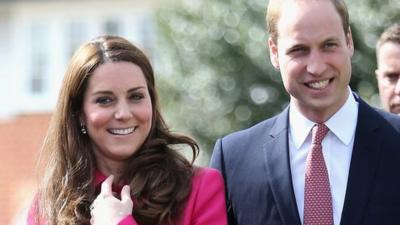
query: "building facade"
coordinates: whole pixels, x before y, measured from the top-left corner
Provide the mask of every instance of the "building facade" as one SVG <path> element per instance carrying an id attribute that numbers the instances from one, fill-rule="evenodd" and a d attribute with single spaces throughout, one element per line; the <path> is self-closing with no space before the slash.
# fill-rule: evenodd
<path id="1" fill-rule="evenodd" d="M 47 112 L 52 110 L 55 104 L 61 81 L 67 64 L 74 51 L 83 42 L 102 34 L 112 34 L 121 35 L 146 50 L 151 50 L 154 28 L 152 21 L 152 13 L 156 1 L 123 0 L 103 1 L 86 0 L 76 1 L 60 1 L 52 0 L 16 1 L 0 1 L 0 60 L 1 64 L 0 71 L 0 90 L 3 96 L 7 96 L 0 110 L 0 118 L 27 112 Z"/>

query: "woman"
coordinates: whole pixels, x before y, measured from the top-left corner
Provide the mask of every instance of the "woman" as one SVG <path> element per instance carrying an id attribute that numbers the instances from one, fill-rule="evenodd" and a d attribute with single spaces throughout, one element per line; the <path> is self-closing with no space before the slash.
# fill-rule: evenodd
<path id="1" fill-rule="evenodd" d="M 74 55 L 68 67 L 62 86 L 60 95 L 41 154 L 40 163 L 43 167 L 41 184 L 29 214 L 28 224 L 46 224 L 53 225 L 74 224 L 167 225 L 227 225 L 226 218 L 223 182 L 221 175 L 216 171 L 208 168 L 195 168 L 192 164 L 198 153 L 198 146 L 193 140 L 185 136 L 173 134 L 169 131 L 159 111 L 152 66 L 144 54 L 125 39 L 114 36 L 101 36 L 81 46 Z M 172 148 L 176 144 L 189 146 L 193 153 L 192 163 L 188 161 Z"/>

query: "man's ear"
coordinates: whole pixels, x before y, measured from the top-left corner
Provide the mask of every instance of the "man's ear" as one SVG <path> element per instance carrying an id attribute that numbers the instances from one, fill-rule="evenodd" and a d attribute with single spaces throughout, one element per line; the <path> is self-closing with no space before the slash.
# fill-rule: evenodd
<path id="1" fill-rule="evenodd" d="M 354 45 L 353 41 L 351 28 L 349 26 L 348 31 L 346 35 L 346 38 L 347 46 L 349 50 L 351 56 L 353 56 L 354 52 Z"/>
<path id="2" fill-rule="evenodd" d="M 376 79 L 379 80 L 378 77 L 379 79 L 379 73 L 380 73 L 379 69 L 376 69 L 375 72 Z"/>
<path id="3" fill-rule="evenodd" d="M 268 44 L 270 56 L 270 59 L 273 66 L 278 70 L 279 70 L 280 66 L 279 67 L 278 50 L 277 44 L 273 41 L 274 40 L 270 37 L 268 40 Z"/>

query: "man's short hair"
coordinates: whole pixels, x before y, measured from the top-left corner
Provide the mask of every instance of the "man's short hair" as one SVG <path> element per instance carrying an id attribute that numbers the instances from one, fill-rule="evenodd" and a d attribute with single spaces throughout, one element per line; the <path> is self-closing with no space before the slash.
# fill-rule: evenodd
<path id="1" fill-rule="evenodd" d="M 276 44 L 277 42 L 278 36 L 277 23 L 278 23 L 282 8 L 283 2 L 288 0 L 270 0 L 268 6 L 266 19 L 267 29 L 272 39 Z M 341 18 L 345 35 L 349 32 L 350 21 L 349 23 L 349 16 L 346 4 L 345 4 L 344 0 L 329 0 L 327 1 L 331 1 Z M 301 1 L 299 0 L 293 0 L 296 1 Z M 309 0 L 304 0 L 307 1 L 311 1 Z"/>
<path id="2" fill-rule="evenodd" d="M 400 44 L 400 22 L 393 24 L 386 29 L 381 35 L 377 43 L 376 47 L 377 55 L 382 45 L 388 42 L 392 42 L 395 43 Z"/>

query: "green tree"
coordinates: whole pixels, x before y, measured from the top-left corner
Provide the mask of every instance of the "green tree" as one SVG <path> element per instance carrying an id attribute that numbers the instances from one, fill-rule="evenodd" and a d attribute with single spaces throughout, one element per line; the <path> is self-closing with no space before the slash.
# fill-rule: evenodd
<path id="1" fill-rule="evenodd" d="M 160 9 L 157 15 L 157 23 L 159 31 L 159 43 L 156 51 L 159 55 L 157 70 L 160 74 L 157 78 L 160 89 L 163 109 L 167 114 L 168 122 L 173 125 L 173 129 L 189 132 L 200 142 L 203 150 L 211 152 L 214 143 L 217 138 L 233 131 L 245 128 L 280 112 L 288 103 L 289 98 L 284 90 L 279 73 L 273 68 L 269 60 L 267 45 L 267 35 L 265 25 L 265 11 L 267 4 L 267 0 L 179 0 Z M 379 34 L 387 24 L 398 18 L 399 1 L 377 1 L 353 0 L 349 6 L 356 51 L 353 60 L 353 75 L 351 83 L 352 89 L 358 92 L 367 101 L 377 104 L 377 91 L 374 72 L 376 66 L 375 59 L 375 43 Z"/>

